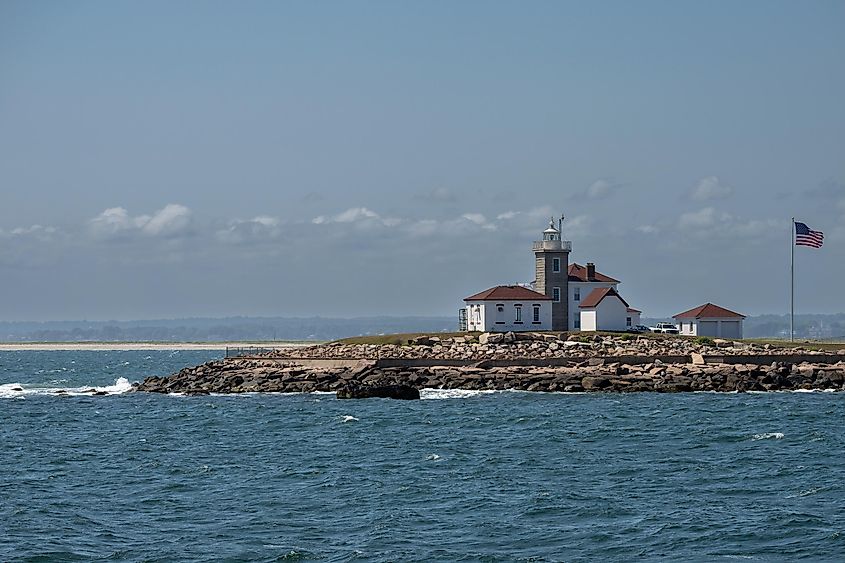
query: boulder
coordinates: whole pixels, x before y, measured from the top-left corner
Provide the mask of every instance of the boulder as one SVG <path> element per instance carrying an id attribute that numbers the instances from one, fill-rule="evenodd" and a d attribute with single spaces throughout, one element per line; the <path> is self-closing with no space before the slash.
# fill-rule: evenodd
<path id="1" fill-rule="evenodd" d="M 693 351 L 690 355 L 692 364 L 697 365 L 705 365 L 705 362 L 706 363 L 702 354 L 694 352 Z"/>
<path id="2" fill-rule="evenodd" d="M 482 333 L 478 339 L 480 345 L 494 344 L 504 342 L 504 334 L 500 333 Z"/>
<path id="3" fill-rule="evenodd" d="M 587 377 L 582 378 L 581 385 L 583 389 L 588 390 L 595 390 L 607 388 L 611 385 L 609 379 L 602 377 L 585 376 Z"/>
<path id="4" fill-rule="evenodd" d="M 420 399 L 420 394 L 418 389 L 407 385 L 348 385 L 336 390 L 336 397 L 340 399 L 384 398 L 406 400 L 416 400 Z"/>

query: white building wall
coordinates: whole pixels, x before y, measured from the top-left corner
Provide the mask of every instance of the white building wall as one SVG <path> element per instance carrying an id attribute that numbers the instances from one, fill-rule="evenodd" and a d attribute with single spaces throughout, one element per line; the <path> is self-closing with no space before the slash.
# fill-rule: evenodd
<path id="1" fill-rule="evenodd" d="M 579 328 L 580 314 L 580 301 L 584 299 L 595 289 L 611 287 L 618 290 L 618 283 L 600 282 L 579 282 L 569 281 L 569 324 L 570 330 L 576 330 Z M 580 289 L 580 299 L 576 300 L 575 297 Z"/>
<path id="2" fill-rule="evenodd" d="M 582 331 L 590 330 L 609 331 L 625 331 L 627 328 L 627 318 L 629 315 L 627 311 L 627 306 L 617 296 L 607 296 L 596 307 L 581 309 L 581 319 Z"/>
<path id="3" fill-rule="evenodd" d="M 704 336 L 722 338 L 741 339 L 743 332 L 743 324 L 742 319 L 732 318 L 708 318 L 692 319 L 687 318 L 683 319 L 676 319 L 680 328 L 680 334 L 690 336 Z"/>
<path id="4" fill-rule="evenodd" d="M 468 329 L 472 331 L 490 332 L 527 331 L 549 331 L 552 327 L 552 309 L 550 300 L 527 301 L 523 300 L 504 300 L 500 301 L 467 301 Z M 533 311 L 535 305 L 539 307 L 539 322 L 534 322 Z M 516 320 L 516 313 L 517 305 L 521 305 L 521 322 Z M 498 308 L 502 308 L 501 313 Z"/>
<path id="5" fill-rule="evenodd" d="M 468 331 L 478 331 L 483 332 L 485 324 L 485 310 L 482 302 L 478 301 L 466 302 L 467 320 L 467 327 Z"/>
<path id="6" fill-rule="evenodd" d="M 595 309 L 582 309 L 580 313 L 580 321 L 581 331 L 596 331 L 596 313 Z"/>
<path id="7" fill-rule="evenodd" d="M 679 329 L 679 334 L 689 336 L 697 336 L 697 326 L 694 319 L 676 319 L 676 323 Z"/>
<path id="8" fill-rule="evenodd" d="M 628 312 L 626 316 L 631 318 L 631 327 L 641 324 L 641 313 L 637 312 Z M 626 326 L 627 324 L 627 318 L 626 320 Z"/>

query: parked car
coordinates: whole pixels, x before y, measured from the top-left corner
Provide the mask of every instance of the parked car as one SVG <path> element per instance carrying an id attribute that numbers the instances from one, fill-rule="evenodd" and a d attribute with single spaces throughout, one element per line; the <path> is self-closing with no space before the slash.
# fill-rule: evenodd
<path id="1" fill-rule="evenodd" d="M 644 333 L 649 332 L 651 331 L 650 327 L 643 325 L 636 325 L 629 328 L 627 332 L 636 333 Z"/>
<path id="2" fill-rule="evenodd" d="M 679 334 L 678 328 L 675 324 L 671 323 L 658 323 L 653 327 L 651 327 L 650 331 L 654 333 L 673 334 Z"/>

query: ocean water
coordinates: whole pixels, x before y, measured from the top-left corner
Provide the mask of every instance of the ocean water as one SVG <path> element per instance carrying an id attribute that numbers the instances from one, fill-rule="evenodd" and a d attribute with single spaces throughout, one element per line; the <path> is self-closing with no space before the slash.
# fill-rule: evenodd
<path id="1" fill-rule="evenodd" d="M 131 382 L 220 356 L 215 352 L 26 352 L 0 352 L 0 561 L 694 561 L 845 561 L 845 393 L 701 394 L 544 394 L 513 392 L 426 391 L 419 403 L 382 400 L 338 401 L 328 394 L 298 394 L 189 397 L 123 393 Z M 91 387 L 113 392 L 107 396 L 90 396 Z"/>

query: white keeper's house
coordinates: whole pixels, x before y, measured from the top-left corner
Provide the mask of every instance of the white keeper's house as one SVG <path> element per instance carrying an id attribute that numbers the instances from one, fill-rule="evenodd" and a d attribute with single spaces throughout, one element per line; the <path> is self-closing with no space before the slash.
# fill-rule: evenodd
<path id="1" fill-rule="evenodd" d="M 466 307 L 459 310 L 461 330 L 478 331 L 525 331 L 548 330 L 561 331 L 582 330 L 623 331 L 640 323 L 640 311 L 630 307 L 618 292 L 619 280 L 597 272 L 593 262 L 587 262 L 585 266 L 569 262 L 572 242 L 561 239 L 562 216 L 556 228 L 554 218 L 542 235 L 542 240 L 533 242 L 533 251 L 535 258 L 535 278 L 533 283 L 497 286 L 465 298 Z"/>
<path id="2" fill-rule="evenodd" d="M 707 303 L 673 316 L 677 321 L 680 334 L 691 336 L 705 336 L 723 338 L 742 339 L 744 315 L 711 303 Z"/>
<path id="3" fill-rule="evenodd" d="M 471 331 L 492 332 L 523 331 L 549 331 L 552 326 L 552 305 L 551 298 L 543 294 L 519 285 L 497 286 L 464 299 L 466 304 L 467 330 Z"/>

